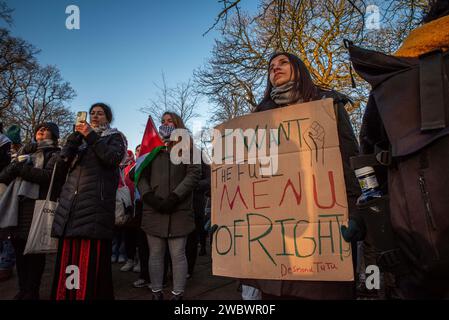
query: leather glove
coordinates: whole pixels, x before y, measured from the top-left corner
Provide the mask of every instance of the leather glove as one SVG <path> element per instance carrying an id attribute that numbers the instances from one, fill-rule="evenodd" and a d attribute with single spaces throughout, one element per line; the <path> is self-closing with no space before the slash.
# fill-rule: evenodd
<path id="1" fill-rule="evenodd" d="M 343 237 L 346 242 L 359 241 L 363 240 L 365 238 L 366 230 L 364 226 L 360 223 L 353 219 L 349 219 L 348 227 L 344 226 L 341 226 L 341 233 Z"/>
<path id="2" fill-rule="evenodd" d="M 167 214 L 171 214 L 174 210 L 179 202 L 180 199 L 179 198 L 176 194 L 172 192 L 169 195 L 162 203 L 159 211 L 162 213 Z"/>
<path id="3" fill-rule="evenodd" d="M 155 195 L 154 192 L 148 192 L 142 196 L 143 202 L 149 205 L 154 209 L 159 212 L 160 212 L 161 204 L 162 204 L 164 200 L 162 198 Z"/>

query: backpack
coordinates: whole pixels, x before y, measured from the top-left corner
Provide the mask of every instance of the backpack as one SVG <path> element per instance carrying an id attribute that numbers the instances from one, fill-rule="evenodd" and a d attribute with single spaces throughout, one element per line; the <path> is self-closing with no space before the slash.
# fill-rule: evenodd
<path id="1" fill-rule="evenodd" d="M 364 115 L 360 136 L 361 153 L 371 156 L 371 164 L 376 165 L 376 175 L 380 183 L 385 185 L 387 205 L 389 210 L 388 217 L 395 241 L 408 268 L 408 276 L 417 285 L 433 283 L 433 287 L 439 286 L 443 292 L 449 289 L 449 180 L 449 53 L 439 50 L 428 53 L 416 58 L 400 58 L 357 47 L 345 40 L 355 72 L 373 86 Z"/>

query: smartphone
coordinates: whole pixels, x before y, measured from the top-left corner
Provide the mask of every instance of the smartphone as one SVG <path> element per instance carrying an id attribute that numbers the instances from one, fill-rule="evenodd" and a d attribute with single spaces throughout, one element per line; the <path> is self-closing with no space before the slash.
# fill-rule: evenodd
<path id="1" fill-rule="evenodd" d="M 76 124 L 78 124 L 84 122 L 86 122 L 87 118 L 87 112 L 83 111 L 79 111 L 78 113 L 77 111 Z"/>

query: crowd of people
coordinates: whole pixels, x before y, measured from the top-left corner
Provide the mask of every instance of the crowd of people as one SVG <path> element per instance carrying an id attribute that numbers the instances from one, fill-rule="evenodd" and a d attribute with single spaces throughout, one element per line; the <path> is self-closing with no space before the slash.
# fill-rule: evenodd
<path id="1" fill-rule="evenodd" d="M 171 162 L 169 153 L 173 143 L 169 140 L 171 132 L 176 128 L 185 128 L 181 119 L 176 113 L 166 112 L 161 120 L 160 132 L 167 146 L 142 173 L 141 188 L 134 184 L 131 171 L 135 164 L 134 152 L 127 150 L 127 139 L 121 132 L 110 126 L 113 116 L 111 108 L 103 103 L 95 103 L 89 110 L 89 122 L 76 123 L 74 132 L 68 136 L 62 148 L 58 147 L 59 127 L 51 122 L 45 122 L 36 126 L 33 141 L 15 149 L 17 142 L 10 132 L 17 132 L 18 126 L 14 126 L 0 136 L 2 145 L 0 182 L 3 186 L 0 206 L 3 210 L 3 217 L 15 215 L 17 222 L 14 226 L 2 228 L 2 269 L 9 274 L 16 263 L 19 289 L 14 299 L 21 300 L 39 300 L 40 283 L 44 271 L 46 254 L 23 254 L 31 226 L 36 200 L 45 200 L 51 184 L 51 200 L 58 201 L 52 228 L 52 237 L 59 239 L 51 298 L 58 300 L 113 299 L 112 263 L 124 263 L 120 270 L 124 272 L 133 271 L 139 273 L 138 279 L 132 284 L 136 287 L 150 287 L 155 299 L 162 299 L 162 289 L 167 282 L 167 276 L 170 272 L 173 277 L 172 300 L 182 299 L 187 279 L 192 276 L 197 255 L 206 255 L 204 220 L 205 205 L 209 196 L 210 172 L 208 165 L 176 165 Z M 81 290 L 70 290 L 66 285 L 66 268 L 71 265 L 79 266 Z M 123 188 L 129 189 L 130 203 L 117 203 L 117 191 Z M 116 219 L 119 208 L 125 211 L 126 221 Z M 135 157 L 139 156 L 140 145 L 135 149 Z"/>
<path id="2" fill-rule="evenodd" d="M 201 255 L 207 254 L 206 244 L 205 213 L 210 211 L 210 167 L 206 164 L 175 164 L 170 159 L 170 152 L 177 142 L 169 140 L 173 130 L 186 128 L 180 116 L 167 110 L 160 120 L 159 133 L 166 145 L 143 170 L 138 181 L 134 181 L 134 167 L 140 152 L 140 146 L 133 152 L 127 149 L 127 140 L 123 133 L 111 127 L 113 116 L 111 108 L 103 103 L 94 103 L 89 111 L 90 119 L 77 124 L 62 146 L 58 144 L 60 137 L 58 126 L 50 121 L 36 126 L 32 141 L 22 146 L 20 139 L 20 127 L 16 124 L 0 135 L 0 228 L 6 217 L 15 218 L 14 227 L 2 228 L 2 270 L 8 270 L 16 263 L 19 289 L 15 299 L 39 299 L 40 282 L 45 266 L 45 254 L 24 254 L 36 201 L 45 199 L 49 193 L 52 200 L 58 201 L 52 229 L 52 237 L 59 239 L 51 298 L 57 300 L 113 299 L 112 263 L 122 263 L 121 271 L 140 273 L 133 285 L 137 287 L 150 287 L 153 300 L 164 300 L 164 289 L 172 275 L 171 300 L 182 300 L 187 282 L 193 273 L 199 247 Z M 376 244 L 365 237 L 376 229 L 366 221 L 357 200 L 362 193 L 350 159 L 359 155 L 359 140 L 362 145 L 362 153 L 372 153 L 376 142 L 387 139 L 389 144 L 394 144 L 394 134 L 390 134 L 386 117 L 372 116 L 369 112 L 380 110 L 394 94 L 379 96 L 374 84 L 365 116 L 360 139 L 356 139 L 347 111 L 350 99 L 337 91 L 315 85 L 306 66 L 297 55 L 280 51 L 270 58 L 267 70 L 267 84 L 264 97 L 253 112 L 260 112 L 305 102 L 333 98 L 349 213 L 349 224 L 341 229 L 344 239 L 351 244 L 355 275 L 363 275 L 362 260 L 367 264 L 379 262 Z M 407 272 L 387 268 L 383 279 L 387 298 L 449 298 L 449 290 L 446 279 L 448 252 L 447 196 L 423 192 L 414 207 L 405 208 L 408 200 L 392 193 L 389 213 L 401 253 L 400 263 L 406 265 Z M 244 299 L 354 299 L 356 295 L 356 281 L 293 281 L 257 279 L 239 279 L 242 284 Z M 418 38 L 430 28 L 440 28 L 432 31 L 448 32 L 449 10 L 447 1 L 436 1 L 425 20 L 425 24 L 408 38 L 393 60 L 397 64 L 399 57 L 406 57 L 402 64 L 410 63 L 408 70 L 419 67 L 425 76 L 426 66 L 412 59 L 439 49 L 443 78 L 447 87 L 448 53 L 449 37 L 446 33 L 432 43 L 424 36 L 424 47 Z M 419 152 L 420 178 L 416 188 L 426 186 L 422 182 L 430 163 L 447 161 L 447 152 L 434 142 L 446 143 L 448 132 L 425 131 L 432 139 L 408 153 L 397 154 L 397 149 L 390 150 L 394 159 L 385 164 L 384 171 L 376 169 L 384 194 L 399 190 L 391 177 L 411 163 L 410 155 L 426 148 L 430 158 Z M 425 209 L 432 227 L 425 236 L 433 240 L 430 250 L 426 249 L 428 238 L 420 239 L 421 225 L 410 226 L 401 219 L 414 210 Z M 72 290 L 66 287 L 66 268 L 70 265 L 80 266 L 80 290 Z M 369 53 L 356 60 L 357 50 L 353 48 L 351 52 L 356 71 L 368 78 L 366 69 L 361 68 Z M 116 201 L 125 187 L 129 192 L 129 206 Z M 127 217 L 125 222 L 117 218 L 119 206 Z M 398 91 L 408 83 L 400 81 L 393 84 Z M 403 73 L 392 74 L 390 67 L 385 81 Z M 375 137 L 377 128 L 384 130 L 381 138 Z M 447 109 L 447 101 L 443 100 L 443 107 Z M 375 73 L 377 82 L 380 72 Z M 434 187 L 441 193 L 441 187 Z"/>

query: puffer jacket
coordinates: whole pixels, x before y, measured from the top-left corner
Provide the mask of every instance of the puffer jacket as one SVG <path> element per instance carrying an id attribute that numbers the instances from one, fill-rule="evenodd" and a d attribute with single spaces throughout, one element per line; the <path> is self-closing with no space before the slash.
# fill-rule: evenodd
<path id="1" fill-rule="evenodd" d="M 58 206 L 56 210 L 51 236 L 59 238 L 108 239 L 112 239 L 115 216 L 115 201 L 119 180 L 119 165 L 126 153 L 126 143 L 121 134 L 117 132 L 103 137 L 93 131 L 85 138 L 80 134 L 76 132 L 69 137 L 61 153 L 61 161 L 66 167 L 70 166 L 66 182 L 62 189 Z M 82 144 L 83 140 L 87 143 Z"/>
<path id="2" fill-rule="evenodd" d="M 150 165 L 145 168 L 142 173 L 142 177 L 139 181 L 138 186 L 139 192 L 143 195 L 147 192 L 154 192 L 156 196 L 160 197 L 163 199 L 167 198 L 171 192 L 176 194 L 180 200 L 172 214 L 165 214 L 158 212 L 144 201 L 143 204 L 142 228 L 147 234 L 159 237 L 167 238 L 185 236 L 191 233 L 195 229 L 193 206 L 193 191 L 196 188 L 201 177 L 201 164 L 180 164 L 176 165 L 171 162 L 169 151 L 161 151 L 153 160 Z"/>

